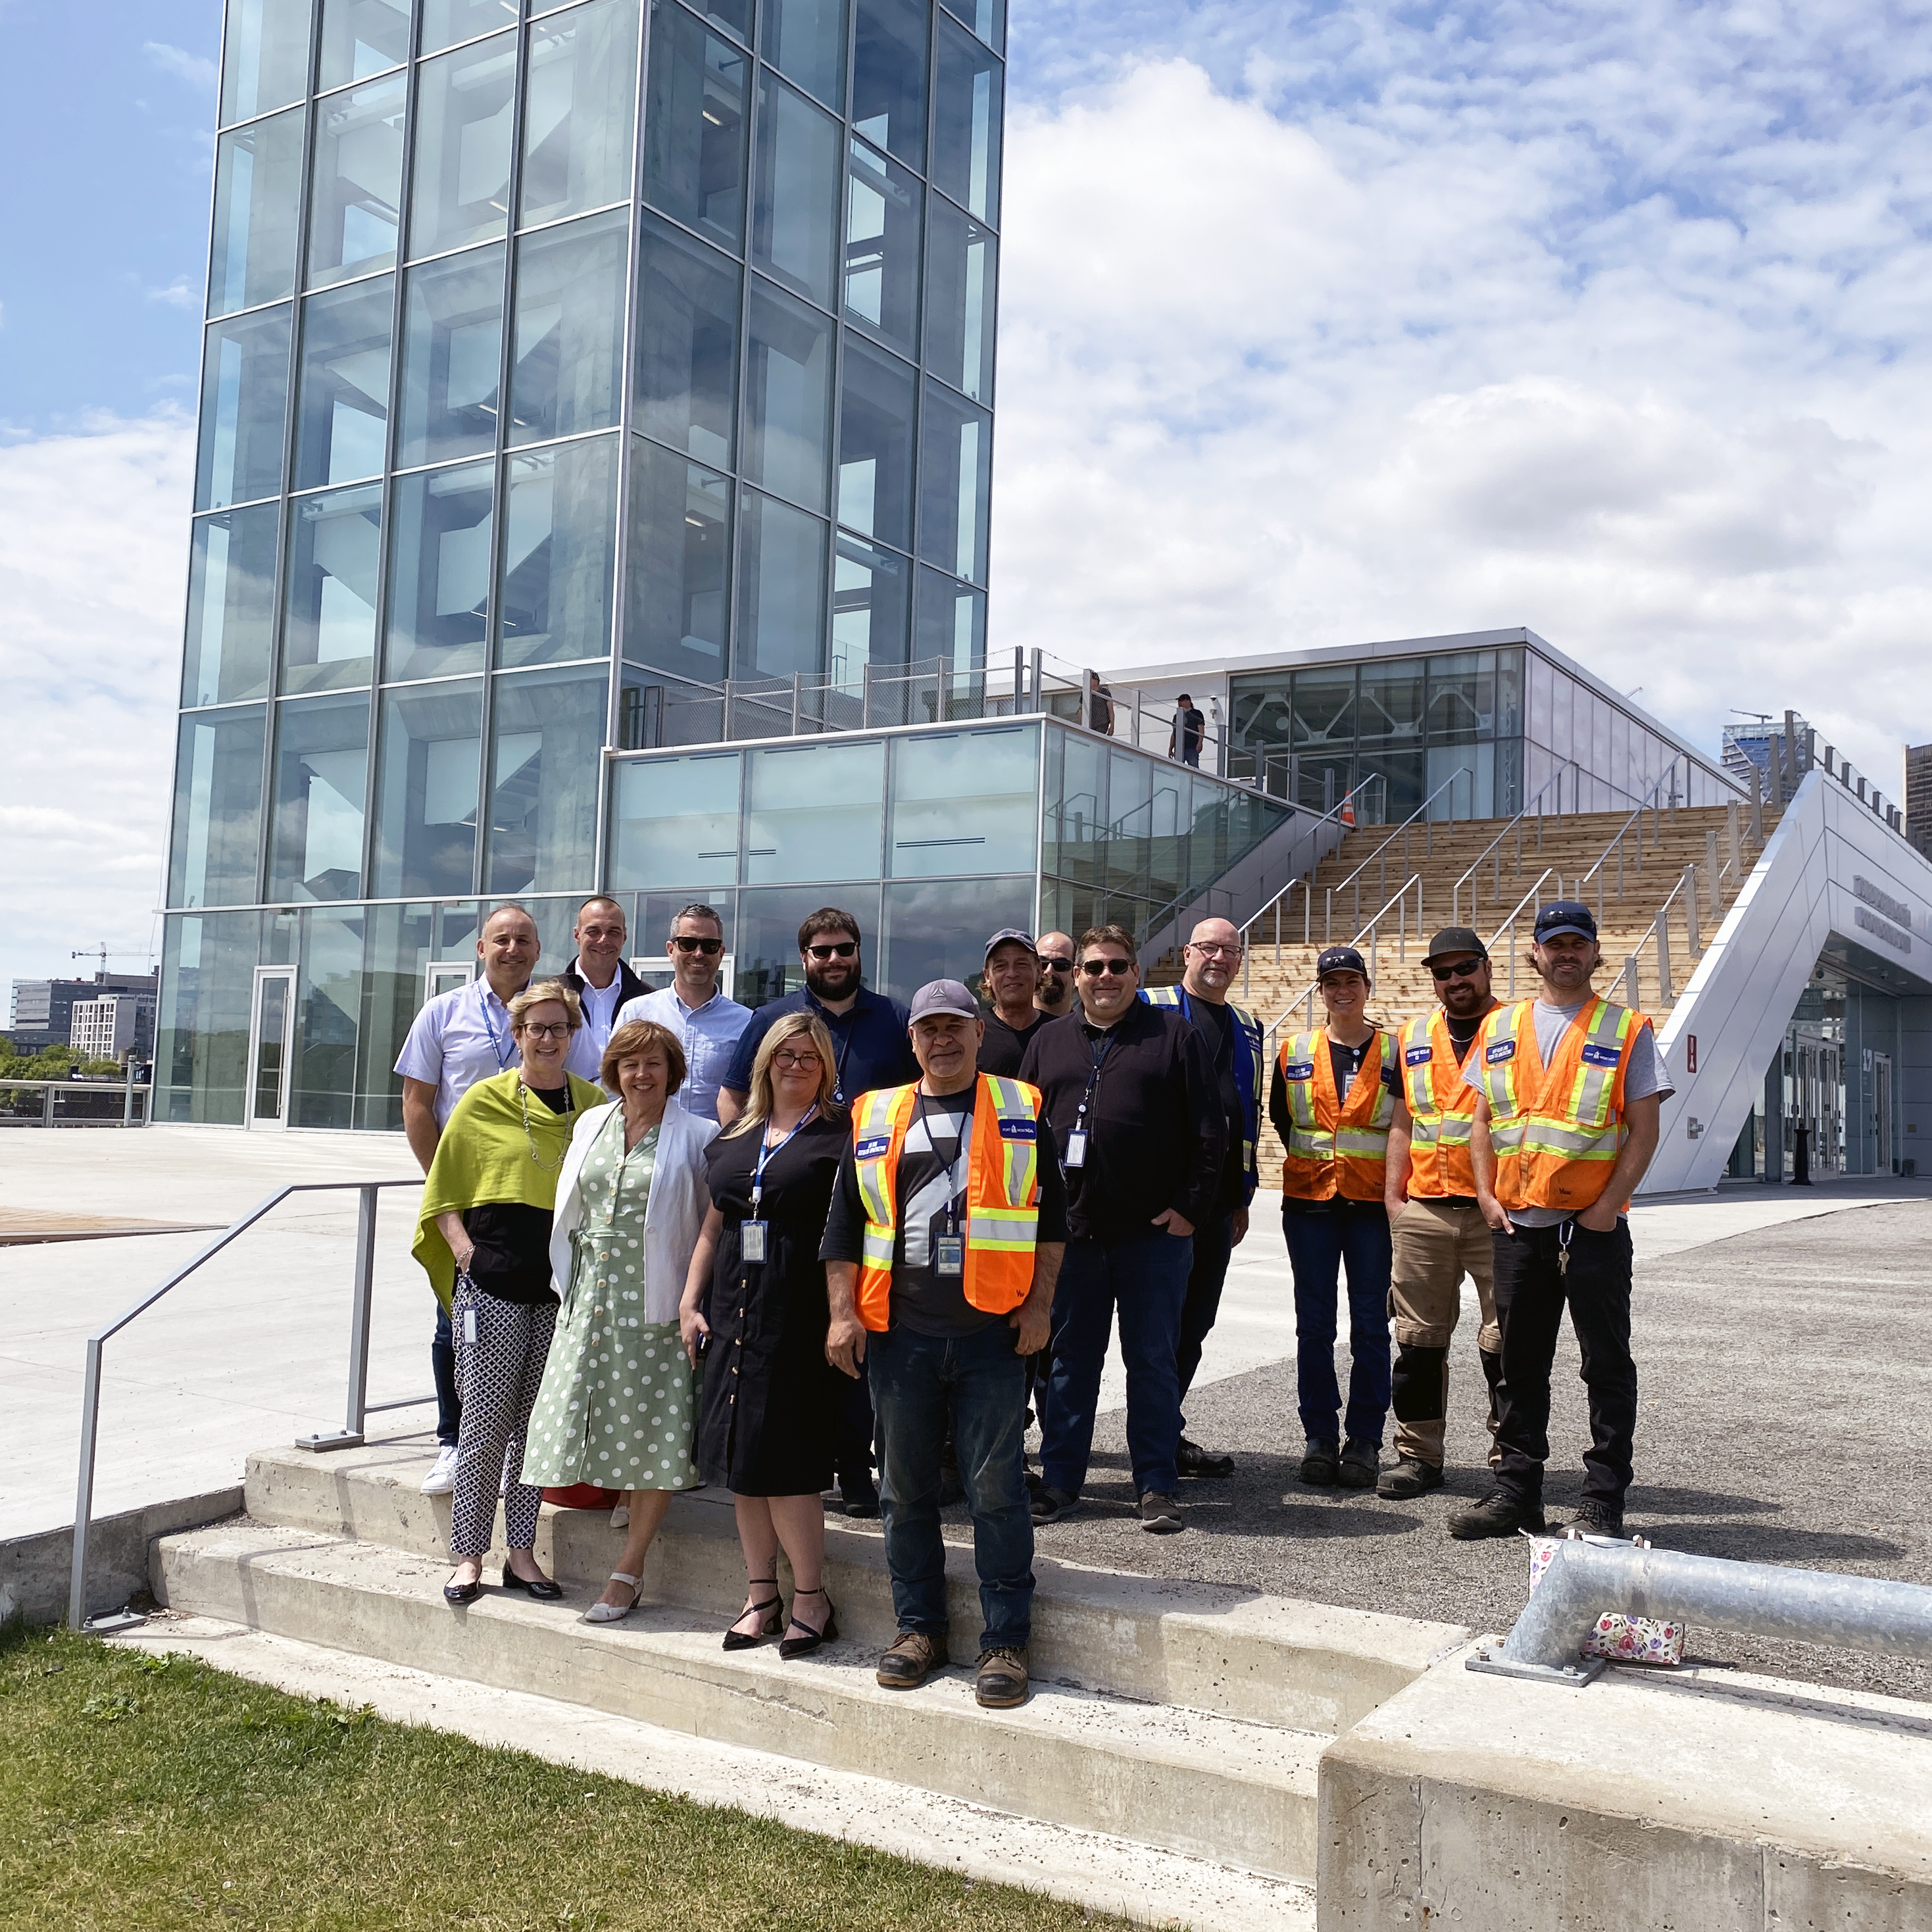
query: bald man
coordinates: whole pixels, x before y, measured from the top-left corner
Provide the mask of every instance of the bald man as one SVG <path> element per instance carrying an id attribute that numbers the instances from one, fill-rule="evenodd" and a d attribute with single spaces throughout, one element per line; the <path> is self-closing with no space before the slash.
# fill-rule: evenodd
<path id="1" fill-rule="evenodd" d="M 1061 1017 L 1072 1011 L 1076 952 L 1073 940 L 1066 933 L 1054 931 L 1042 934 L 1036 942 L 1036 953 L 1039 969 L 1039 983 L 1033 999 L 1036 1009 L 1050 1017 Z"/>

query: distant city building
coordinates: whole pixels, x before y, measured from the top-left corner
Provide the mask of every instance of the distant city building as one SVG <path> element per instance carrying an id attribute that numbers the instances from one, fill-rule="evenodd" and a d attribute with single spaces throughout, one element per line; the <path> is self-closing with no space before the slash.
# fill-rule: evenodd
<path id="1" fill-rule="evenodd" d="M 1726 772 L 1743 785 L 1750 786 L 1752 768 L 1756 769 L 1767 795 L 1772 791 L 1774 741 L 1784 736 L 1786 724 L 1783 716 L 1725 726 L 1722 733 L 1722 760 Z M 1793 716 L 1792 721 L 1797 743 L 1802 746 L 1807 744 L 1810 728 L 1804 718 Z"/>
<path id="2" fill-rule="evenodd" d="M 153 991 L 107 994 L 92 999 L 76 1000 L 71 1009 L 69 1043 L 83 1059 L 121 1060 L 130 1054 L 142 1060 L 152 1056 L 156 998 Z"/>
<path id="3" fill-rule="evenodd" d="M 137 975 L 98 972 L 87 978 L 14 980 L 11 1011 L 7 1034 L 17 1052 L 29 1055 L 49 1046 L 72 1045 L 70 1036 L 76 1005 L 96 1001 L 106 994 L 124 993 L 137 997 L 138 1030 L 134 1044 L 142 1054 L 151 1053 L 158 976 L 155 973 Z"/>
<path id="4" fill-rule="evenodd" d="M 1932 743 L 1904 748 L 1902 791 L 1906 813 L 1905 834 L 1910 842 L 1923 854 L 1932 858 Z"/>

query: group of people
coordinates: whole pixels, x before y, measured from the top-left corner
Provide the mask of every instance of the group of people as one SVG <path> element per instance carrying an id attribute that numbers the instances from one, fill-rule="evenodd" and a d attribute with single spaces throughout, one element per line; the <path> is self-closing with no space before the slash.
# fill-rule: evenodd
<path id="1" fill-rule="evenodd" d="M 650 991 L 631 970 L 623 909 L 598 897 L 579 909 L 568 968 L 536 982 L 538 928 L 520 906 L 494 908 L 480 931 L 478 977 L 424 1006 L 399 1059 L 407 1135 L 427 1175 L 415 1250 L 436 1292 L 439 1455 L 423 1488 L 452 1495 L 450 1603 L 476 1601 L 502 1498 L 505 1588 L 560 1597 L 533 1556 L 542 1495 L 581 1485 L 622 1495 L 626 1541 L 589 1620 L 618 1622 L 637 1605 L 648 1550 L 677 1490 L 711 1484 L 733 1496 L 748 1587 L 722 1642 L 804 1656 L 838 1634 L 824 1574 L 825 1508 L 881 1517 L 898 1634 L 877 1667 L 882 1685 L 915 1688 L 947 1658 L 943 1505 L 962 1493 L 973 1519 L 982 1618 L 976 1694 L 995 1708 L 1027 1696 L 1035 1531 L 1081 1508 L 1104 1365 L 1117 1320 L 1126 1377 L 1126 1432 L 1139 1524 L 1152 1534 L 1182 1530 L 1180 1479 L 1227 1477 L 1235 1464 L 1190 1438 L 1182 1409 L 1256 1195 L 1262 1091 L 1284 1148 L 1283 1228 L 1294 1279 L 1304 1481 L 1414 1498 L 1442 1484 L 1449 1348 L 1466 1272 L 1480 1296 L 1496 1486 L 1450 1526 L 1462 1538 L 1539 1528 L 1551 1360 L 1566 1304 L 1580 1340 L 1593 1424 L 1580 1525 L 1620 1534 L 1636 1406 L 1629 1344 L 1630 1242 L 1620 1215 L 1653 1150 L 1665 1076 L 1646 1019 L 1592 995 L 1594 927 L 1580 905 L 1545 908 L 1531 949 L 1541 994 L 1501 1006 L 1477 935 L 1452 928 L 1431 945 L 1442 1006 L 1394 1033 L 1368 1019 L 1369 971 L 1352 948 L 1329 948 L 1318 962 L 1326 1024 L 1282 1040 L 1270 1071 L 1263 1027 L 1228 995 L 1243 958 L 1240 934 L 1220 919 L 1194 928 L 1179 984 L 1143 991 L 1133 936 L 1120 927 L 990 938 L 980 986 L 935 980 L 904 1005 L 864 986 L 862 935 L 850 914 L 827 907 L 800 925 L 801 988 L 752 1012 L 718 986 L 725 930 L 712 908 L 687 905 L 665 938 L 672 982 Z M 1346 1270 L 1351 1367 L 1346 1408 L 1334 1370 L 1337 1300 Z M 1040 1469 L 1028 1468 L 1024 1432 L 1037 1415 Z M 1378 1467 L 1391 1403 L 1397 1460 Z M 782 1548 L 794 1581 L 788 1606 L 776 1581 Z"/>

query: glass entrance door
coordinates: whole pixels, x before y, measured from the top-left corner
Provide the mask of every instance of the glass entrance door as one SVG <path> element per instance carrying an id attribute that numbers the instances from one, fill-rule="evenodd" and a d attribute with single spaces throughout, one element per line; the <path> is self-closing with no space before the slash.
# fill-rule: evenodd
<path id="1" fill-rule="evenodd" d="M 1892 1133 L 1892 1063 L 1888 1054 L 1874 1052 L 1873 1065 L 1874 1172 L 1882 1175 L 1892 1172 L 1894 1163 Z"/>
<path id="2" fill-rule="evenodd" d="M 296 975 L 292 966 L 256 970 L 250 1044 L 248 1124 L 252 1128 L 279 1130 L 287 1125 L 289 1074 L 292 1036 Z"/>

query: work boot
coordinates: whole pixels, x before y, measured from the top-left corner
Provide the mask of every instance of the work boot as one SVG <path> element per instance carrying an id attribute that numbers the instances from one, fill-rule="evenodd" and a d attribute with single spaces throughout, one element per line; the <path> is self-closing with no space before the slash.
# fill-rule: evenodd
<path id="1" fill-rule="evenodd" d="M 1311 1438 L 1306 1442 L 1298 1472 L 1299 1480 L 1305 1485 L 1322 1487 L 1334 1487 L 1340 1480 L 1340 1462 L 1336 1447 L 1332 1444 L 1318 1442 Z"/>
<path id="2" fill-rule="evenodd" d="M 1540 1504 L 1518 1498 L 1510 1492 L 1499 1489 L 1485 1496 L 1480 1502 L 1451 1517 L 1448 1527 L 1450 1537 L 1462 1541 L 1514 1536 L 1521 1530 L 1539 1534 L 1546 1527 Z"/>
<path id="3" fill-rule="evenodd" d="M 866 1520 L 875 1519 L 880 1514 L 878 1490 L 868 1479 L 842 1474 L 839 1480 L 841 1502 L 844 1515 L 850 1519 Z"/>
<path id="4" fill-rule="evenodd" d="M 975 1688 L 976 1702 L 983 1707 L 995 1708 L 1013 1708 L 1024 1702 L 1027 1698 L 1029 1672 L 1029 1655 L 1027 1648 L 998 1645 L 982 1652 L 978 1661 Z"/>
<path id="5" fill-rule="evenodd" d="M 1079 1498 L 1072 1493 L 1042 1482 L 1036 1489 L 1030 1486 L 1029 1506 L 1032 1520 L 1036 1526 L 1046 1525 L 1066 1517 L 1078 1511 Z"/>
<path id="6" fill-rule="evenodd" d="M 1379 1454 L 1377 1446 L 1354 1443 L 1345 1444 L 1339 1461 L 1337 1479 L 1341 1486 L 1354 1490 L 1373 1488 L 1376 1484 Z"/>
<path id="7" fill-rule="evenodd" d="M 875 1680 L 881 1687 L 908 1690 L 921 1685 L 934 1670 L 943 1666 L 946 1660 L 944 1648 L 936 1637 L 921 1630 L 902 1630 L 881 1658 L 875 1673 Z"/>
<path id="8" fill-rule="evenodd" d="M 1184 1478 L 1216 1478 L 1232 1477 L 1234 1472 L 1234 1460 L 1231 1456 L 1212 1454 L 1184 1436 L 1180 1438 L 1176 1459 L 1178 1473 Z"/>
<path id="9" fill-rule="evenodd" d="M 1579 1503 L 1568 1528 L 1585 1535 L 1598 1536 L 1622 1540 L 1628 1540 L 1622 1512 L 1610 1504 L 1587 1498 Z"/>
<path id="10" fill-rule="evenodd" d="M 1182 1530 L 1184 1526 L 1176 1497 L 1169 1492 L 1148 1492 L 1138 1497 L 1138 1510 L 1143 1530 L 1152 1534 L 1172 1534 Z"/>
<path id="11" fill-rule="evenodd" d="M 1395 1467 L 1382 1474 L 1376 1487 L 1378 1496 L 1385 1499 L 1410 1500 L 1442 1486 L 1444 1479 L 1442 1468 L 1406 1454 L 1400 1456 Z"/>

